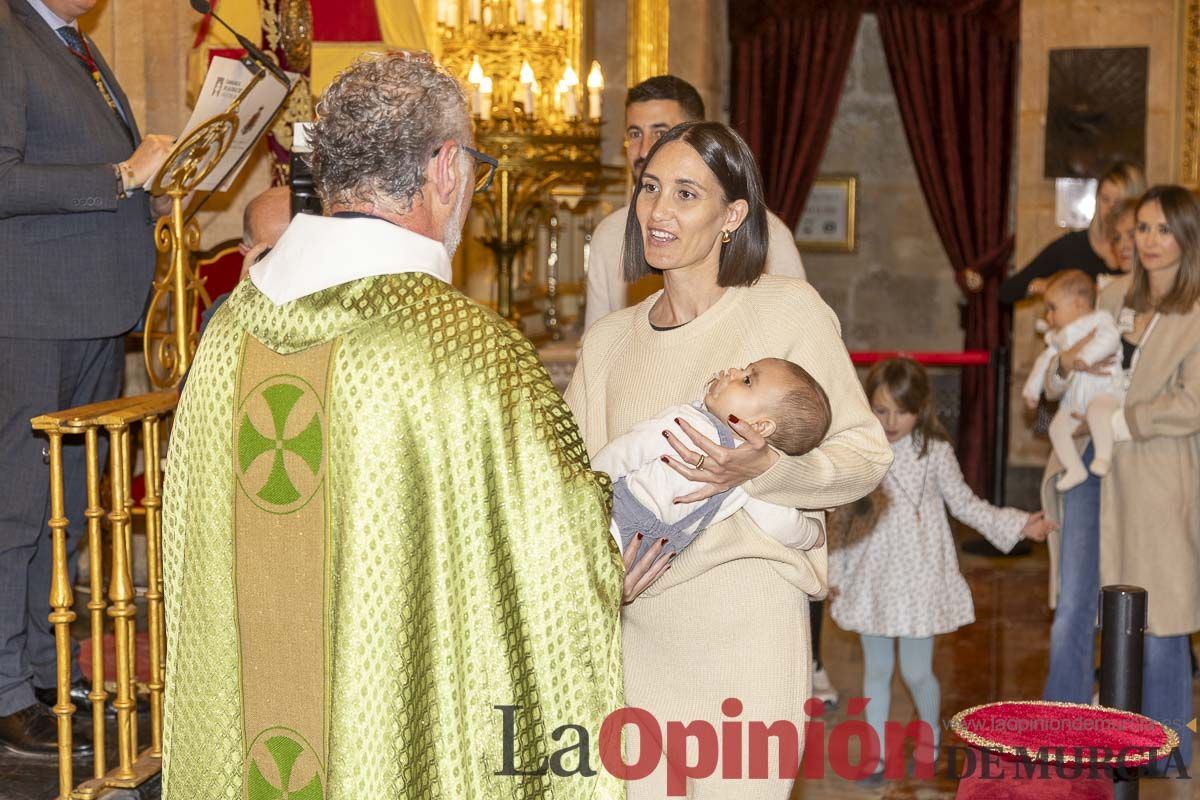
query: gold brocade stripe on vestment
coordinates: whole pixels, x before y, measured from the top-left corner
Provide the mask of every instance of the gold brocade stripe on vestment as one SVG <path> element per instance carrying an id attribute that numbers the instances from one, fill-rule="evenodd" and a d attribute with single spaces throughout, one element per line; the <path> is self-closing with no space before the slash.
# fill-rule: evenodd
<path id="1" fill-rule="evenodd" d="M 244 726 L 243 798 L 247 800 L 320 800 L 325 796 L 328 712 L 327 651 L 327 607 L 330 548 L 328 540 L 328 378 L 335 345 L 331 342 L 289 355 L 277 354 L 252 337 L 245 336 L 237 379 L 233 433 L 235 580 Z"/>

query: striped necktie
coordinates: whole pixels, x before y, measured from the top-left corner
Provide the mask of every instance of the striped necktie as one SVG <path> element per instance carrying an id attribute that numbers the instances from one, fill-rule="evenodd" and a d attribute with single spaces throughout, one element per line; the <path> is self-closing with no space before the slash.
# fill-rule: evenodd
<path id="1" fill-rule="evenodd" d="M 63 40 L 70 53 L 76 58 L 89 74 L 102 97 L 121 123 L 127 134 L 130 134 L 129 127 L 120 109 L 105 83 L 86 41 L 76 28 L 69 26 L 57 28 L 57 32 Z"/>

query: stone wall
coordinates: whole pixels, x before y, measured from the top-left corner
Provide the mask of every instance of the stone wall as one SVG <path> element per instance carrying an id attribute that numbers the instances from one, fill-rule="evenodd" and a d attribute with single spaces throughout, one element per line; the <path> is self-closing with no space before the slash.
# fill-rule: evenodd
<path id="1" fill-rule="evenodd" d="M 1179 125 L 1183 2 L 1179 0 L 1025 0 L 1022 4 L 1016 211 L 1016 264 L 1023 267 L 1044 246 L 1065 232 L 1055 225 L 1054 182 L 1043 177 L 1049 50 L 1059 48 L 1148 46 L 1150 50 L 1147 102 L 1147 176 L 1150 184 L 1174 180 L 1179 166 Z M 1013 464 L 1042 465 L 1049 448 L 1045 441 L 1032 438 L 1030 420 L 1019 397 L 1020 388 L 1041 345 L 1032 325 L 1041 312 L 1040 302 L 1028 301 L 1019 304 L 1014 315 L 1014 376 L 1012 385 L 1010 459 Z"/>
<path id="2" fill-rule="evenodd" d="M 851 254 L 802 252 L 808 278 L 838 314 L 847 346 L 852 349 L 956 350 L 963 345 L 957 304 L 961 295 L 954 282 L 952 270 L 932 222 L 914 168 L 888 72 L 876 17 L 864 14 L 837 115 L 820 169 L 820 174 L 847 173 L 857 175 L 857 251 Z"/>

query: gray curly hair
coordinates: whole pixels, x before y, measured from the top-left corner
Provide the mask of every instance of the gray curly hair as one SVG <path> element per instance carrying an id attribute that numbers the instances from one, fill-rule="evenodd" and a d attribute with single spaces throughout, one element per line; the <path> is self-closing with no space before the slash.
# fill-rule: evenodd
<path id="1" fill-rule="evenodd" d="M 317 106 L 318 119 L 312 133 L 312 166 L 316 187 L 326 207 L 370 202 L 407 214 L 425 182 L 428 162 L 439 146 L 449 138 L 468 145 L 472 138 L 466 96 L 460 84 L 425 52 L 367 53 L 341 73 L 325 92 Z"/>

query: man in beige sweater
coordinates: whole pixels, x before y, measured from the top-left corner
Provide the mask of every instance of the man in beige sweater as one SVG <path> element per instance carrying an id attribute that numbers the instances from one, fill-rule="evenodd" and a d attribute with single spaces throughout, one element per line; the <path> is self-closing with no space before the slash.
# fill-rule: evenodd
<path id="1" fill-rule="evenodd" d="M 704 103 L 696 89 L 684 80 L 672 75 L 651 77 L 629 90 L 626 99 L 626 157 L 631 175 L 637 180 L 650 150 L 661 135 L 677 124 L 705 119 Z M 625 228 L 629 209 L 628 204 L 604 218 L 594 230 L 587 281 L 585 329 L 603 316 L 636 303 L 662 287 L 662 278 L 656 274 L 627 285 L 622 274 L 621 259 Z M 793 234 L 781 220 L 768 210 L 769 241 L 766 274 L 806 278 Z"/>

